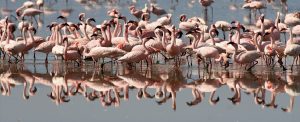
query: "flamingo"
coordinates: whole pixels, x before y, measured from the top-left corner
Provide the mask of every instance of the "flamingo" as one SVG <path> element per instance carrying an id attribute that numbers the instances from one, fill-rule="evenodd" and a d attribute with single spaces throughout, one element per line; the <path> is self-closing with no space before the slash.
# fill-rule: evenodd
<path id="1" fill-rule="evenodd" d="M 64 36 L 63 41 L 65 45 L 63 49 L 64 49 L 63 57 L 65 61 L 80 61 L 76 63 L 78 63 L 78 66 L 81 62 L 81 55 L 79 51 L 77 50 L 68 50 L 68 39 L 69 38 L 65 37 Z"/>
<path id="2" fill-rule="evenodd" d="M 179 29 L 186 31 L 191 31 L 197 28 L 197 23 L 192 21 L 192 22 L 186 20 L 186 18 L 187 18 L 185 14 L 181 14 L 183 15 L 180 15 L 180 18 Z"/>
<path id="3" fill-rule="evenodd" d="M 218 59 L 220 56 L 218 49 L 213 46 L 204 44 L 200 45 L 202 46 L 197 47 L 197 45 L 199 42 L 203 42 L 204 38 L 204 32 L 199 32 L 201 33 L 199 38 L 201 39 L 199 40 L 193 41 L 192 46 L 193 51 L 195 52 L 199 59 L 204 58 L 204 62 L 205 64 L 205 60 L 209 60 L 209 63 L 207 67 L 207 69 L 210 64 L 212 66 L 211 62 L 211 58 L 216 59 Z"/>
<path id="4" fill-rule="evenodd" d="M 293 27 L 292 30 L 293 34 L 296 35 L 300 35 L 300 25 L 297 25 Z"/>
<path id="5" fill-rule="evenodd" d="M 147 63 L 147 67 L 149 62 L 150 63 L 151 63 L 150 56 L 149 58 L 150 53 L 150 49 L 147 47 L 146 47 L 145 43 L 150 39 L 145 38 L 142 40 L 142 44 L 146 50 L 140 51 L 132 51 L 127 53 L 123 56 L 118 59 L 118 61 L 122 62 L 133 63 L 139 62 L 146 59 Z"/>
<path id="6" fill-rule="evenodd" d="M 7 43 L 4 47 L 4 52 L 5 50 L 6 54 L 9 54 L 9 60 L 10 58 L 10 57 L 16 55 L 20 53 L 22 54 L 22 58 L 25 58 L 23 57 L 24 55 L 24 50 L 26 47 L 27 43 L 27 39 L 25 35 L 25 30 L 26 32 L 28 28 L 23 28 L 23 35 L 24 41 L 18 41 L 10 43 L 9 35 L 7 38 L 6 43 Z"/>
<path id="7" fill-rule="evenodd" d="M 38 9 L 32 8 L 28 8 L 26 9 L 21 13 L 20 11 L 16 11 L 17 16 L 19 17 L 17 18 L 22 18 L 26 16 L 30 16 L 30 17 L 34 18 L 35 22 L 38 24 L 37 20 L 36 20 L 35 16 L 43 13 L 44 12 Z"/>
<path id="8" fill-rule="evenodd" d="M 57 60 L 57 56 L 62 56 L 64 53 L 64 46 L 61 45 L 62 39 L 62 35 L 59 29 L 59 27 L 57 24 L 54 28 L 54 33 L 56 33 L 55 36 L 52 37 L 54 37 L 55 45 L 52 49 L 51 51 L 55 56 Z"/>
<path id="9" fill-rule="evenodd" d="M 273 31 L 275 28 L 276 27 L 271 27 L 270 34 L 271 34 L 270 37 L 271 37 L 270 39 L 271 43 L 266 45 L 264 48 L 264 52 L 267 56 L 272 57 L 276 55 L 277 55 L 278 59 L 278 61 L 277 61 L 283 69 L 283 70 L 287 70 L 286 69 L 283 65 L 282 59 L 284 56 L 285 45 L 283 43 L 276 41 L 275 43 L 275 40 L 273 38 Z"/>
<path id="10" fill-rule="evenodd" d="M 46 54 L 45 63 L 48 63 L 48 56 L 51 51 L 52 53 L 52 49 L 55 45 L 55 41 L 50 40 L 50 37 L 47 37 L 46 40 L 48 41 L 43 42 L 37 46 L 34 50 L 34 52 L 41 52 Z"/>
<path id="11" fill-rule="evenodd" d="M 292 27 L 292 26 L 296 26 L 296 25 L 300 24 L 300 12 L 293 12 L 295 13 L 290 13 L 286 14 L 284 21 L 284 23 Z"/>
<path id="12" fill-rule="evenodd" d="M 151 12 L 156 15 L 159 16 L 166 14 L 167 14 L 166 10 L 164 10 L 164 9 L 154 5 L 154 4 L 149 5 L 152 6 L 150 8 L 150 12 Z"/>
<path id="13" fill-rule="evenodd" d="M 294 44 L 293 40 L 292 29 L 289 29 L 289 34 L 290 34 L 289 38 L 290 37 L 288 41 L 287 42 L 286 47 L 284 51 L 284 55 L 286 56 L 290 56 L 294 57 L 293 62 L 291 66 L 291 71 L 293 68 L 293 66 L 296 59 L 300 54 L 300 45 L 298 44 Z"/>
<path id="14" fill-rule="evenodd" d="M 171 44 L 169 44 L 166 46 L 166 50 L 169 55 L 173 57 L 176 56 L 178 56 L 181 52 L 181 48 L 180 50 L 181 47 L 177 45 L 176 46 L 175 31 L 175 27 L 173 24 L 171 34 Z"/>
<path id="15" fill-rule="evenodd" d="M 249 64 L 254 63 L 246 70 L 250 70 L 259 62 L 257 61 L 256 60 L 261 57 L 262 53 L 259 46 L 258 47 L 257 37 L 262 34 L 260 33 L 256 33 L 254 37 L 254 42 L 257 48 L 257 50 L 251 51 L 237 52 L 238 48 L 238 45 L 237 44 L 233 42 L 229 42 L 228 45 L 232 45 L 235 49 L 234 53 L 233 54 L 233 59 L 236 63 L 241 64 Z M 248 66 L 244 67 L 247 68 L 247 67 Z"/>
<path id="16" fill-rule="evenodd" d="M 94 62 L 95 65 L 97 61 L 98 63 L 98 59 L 101 58 L 109 57 L 112 58 L 117 58 L 117 57 L 125 55 L 127 52 L 121 49 L 114 47 L 102 47 L 98 46 L 100 47 L 95 47 L 90 49 L 88 53 L 88 51 L 87 48 L 84 49 L 83 54 L 84 57 L 92 57 L 92 58 Z M 101 66 L 103 66 L 102 64 Z"/>

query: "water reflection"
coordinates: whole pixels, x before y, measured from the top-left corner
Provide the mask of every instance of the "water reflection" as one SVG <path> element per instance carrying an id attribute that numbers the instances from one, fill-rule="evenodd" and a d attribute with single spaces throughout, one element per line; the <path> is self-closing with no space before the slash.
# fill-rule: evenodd
<path id="1" fill-rule="evenodd" d="M 212 105 L 216 105 L 221 101 L 229 101 L 234 105 L 241 104 L 243 96 L 252 98 L 254 103 L 260 106 L 276 109 L 279 106 L 283 112 L 292 112 L 296 97 L 300 95 L 300 83 L 297 79 L 300 77 L 300 73 L 270 72 L 266 71 L 259 73 L 246 72 L 224 71 L 201 72 L 196 75 L 190 73 L 194 71 L 182 71 L 181 69 L 170 66 L 154 66 L 144 70 L 123 68 L 117 71 L 100 71 L 96 69 L 89 71 L 92 67 L 87 66 L 79 68 L 69 68 L 56 64 L 52 66 L 50 70 L 46 67 L 46 72 L 37 72 L 35 68 L 31 71 L 27 69 L 22 65 L 10 65 L 2 64 L 0 69 L 1 89 L 2 96 L 11 96 L 13 90 L 19 87 L 23 88 L 22 95 L 25 101 L 35 96 L 40 89 L 47 87 L 50 89 L 45 96 L 58 105 L 71 102 L 73 96 L 80 96 L 87 101 L 94 102 L 99 101 L 103 107 L 107 107 L 111 106 L 118 107 L 124 102 L 130 99 L 143 99 L 155 102 L 159 105 L 164 105 L 168 100 L 172 103 L 170 107 L 176 111 L 176 97 L 183 89 L 187 90 L 191 90 L 190 99 L 186 101 L 186 105 L 191 106 L 195 106 L 201 103 L 208 96 L 208 102 Z M 275 98 L 279 94 L 289 95 L 289 105 L 277 103 Z M 231 91 L 233 95 L 224 96 L 220 96 L 217 91 L 223 87 Z M 135 97 L 130 96 L 130 92 L 137 92 Z M 270 98 L 266 98 L 266 94 L 270 94 Z"/>

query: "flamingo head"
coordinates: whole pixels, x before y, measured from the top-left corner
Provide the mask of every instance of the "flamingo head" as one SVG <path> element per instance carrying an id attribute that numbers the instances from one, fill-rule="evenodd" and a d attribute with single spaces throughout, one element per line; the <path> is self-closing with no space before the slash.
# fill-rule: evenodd
<path id="1" fill-rule="evenodd" d="M 67 18 L 63 16 L 58 16 L 57 19 L 63 19 L 63 20 Z"/>
<path id="2" fill-rule="evenodd" d="M 80 30 L 80 28 L 75 24 L 72 24 L 68 25 L 72 28 L 71 29 L 75 30 L 73 29 Z"/>
<path id="3" fill-rule="evenodd" d="M 127 23 L 127 24 L 131 24 L 137 26 L 138 26 L 138 22 L 131 20 L 130 19 Z"/>
<path id="4" fill-rule="evenodd" d="M 53 23 L 52 23 L 49 25 L 46 26 L 51 30 L 53 29 L 51 28 L 57 25 L 57 23 L 55 22 Z"/>
<path id="5" fill-rule="evenodd" d="M 66 35 L 63 39 L 64 44 L 65 43 L 68 43 L 68 37 Z"/>
<path id="6" fill-rule="evenodd" d="M 79 15 L 79 19 L 80 21 L 84 21 L 85 13 L 80 13 Z"/>
<path id="7" fill-rule="evenodd" d="M 263 24 L 264 22 L 264 14 L 263 14 L 258 18 L 260 19 Z"/>
<path id="8" fill-rule="evenodd" d="M 95 22 L 97 21 L 93 18 L 88 18 L 86 21 L 86 23 L 90 23 L 91 21 Z"/>
<path id="9" fill-rule="evenodd" d="M 36 29 L 32 26 L 31 26 L 27 29 L 34 32 L 35 35 L 36 33 Z"/>
<path id="10" fill-rule="evenodd" d="M 150 15 L 147 13 L 143 13 L 141 17 L 143 21 L 148 21 L 150 19 Z"/>
<path id="11" fill-rule="evenodd" d="M 276 29 L 277 29 L 275 25 L 273 25 L 270 29 L 271 33 L 272 32 Z"/>
<path id="12" fill-rule="evenodd" d="M 135 9 L 135 6 L 133 5 L 132 4 L 129 8 L 129 10 L 131 10 Z"/>
<path id="13" fill-rule="evenodd" d="M 16 13 L 17 17 L 21 17 L 21 11 L 16 11 Z"/>
<path id="14" fill-rule="evenodd" d="M 182 22 L 186 21 L 186 15 L 185 14 L 181 14 L 180 17 L 180 22 Z"/>
<path id="15" fill-rule="evenodd" d="M 180 30 L 176 33 L 177 37 L 177 38 L 181 38 L 183 34 L 184 33 Z"/>
<path id="16" fill-rule="evenodd" d="M 235 49 L 236 51 L 238 48 L 238 44 L 237 44 L 234 42 L 229 42 L 228 41 L 227 46 L 230 45 L 232 45 Z"/>

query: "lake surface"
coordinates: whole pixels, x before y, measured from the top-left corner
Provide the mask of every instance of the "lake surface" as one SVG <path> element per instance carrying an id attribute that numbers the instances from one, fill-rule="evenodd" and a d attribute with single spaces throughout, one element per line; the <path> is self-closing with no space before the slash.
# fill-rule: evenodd
<path id="1" fill-rule="evenodd" d="M 277 67 L 273 70 L 260 65 L 256 66 L 252 72 L 247 72 L 233 65 L 227 71 L 217 66 L 207 73 L 202 67 L 198 71 L 197 64 L 190 68 L 185 64 L 178 68 L 174 67 L 171 62 L 166 64 L 160 63 L 148 68 L 143 64 L 141 69 L 139 64 L 132 69 L 121 65 L 117 68 L 108 63 L 103 70 L 94 68 L 90 62 L 81 67 L 74 67 L 71 63 L 67 66 L 58 61 L 54 61 L 54 56 L 50 55 L 50 61 L 48 65 L 44 64 L 44 54 L 37 53 L 37 61 L 33 63 L 31 52 L 27 57 L 24 65 L 9 64 L 5 61 L 0 60 L 0 76 L 1 84 L 0 107 L 0 122 L 22 122 L 43 121 L 47 122 L 60 121 L 105 121 L 109 122 L 122 121 L 205 121 L 245 122 L 262 121 L 283 122 L 281 121 L 296 122 L 300 120 L 300 100 L 299 96 L 300 90 L 300 73 L 297 66 L 292 73 L 290 70 L 283 72 Z M 109 18 L 106 14 L 107 9 L 116 8 L 129 19 L 136 19 L 128 12 L 128 5 L 135 4 L 137 8 L 143 8 L 148 1 L 144 0 L 135 3 L 125 0 L 112 0 L 95 3 L 86 1 L 81 3 L 71 0 L 45 0 L 45 9 L 48 13 L 39 17 L 40 27 L 37 35 L 45 37 L 51 32 L 45 26 L 54 21 L 62 21 L 55 18 L 65 11 L 70 11 L 69 21 L 78 22 L 78 13 L 85 12 L 87 17 L 94 17 L 99 25 L 104 20 Z M 216 0 L 213 4 L 213 17 L 208 7 L 208 22 L 212 23 L 218 20 L 224 20 L 228 21 L 237 20 L 243 23 L 249 23 L 249 11 L 241 8 L 243 0 Z M 197 16 L 204 16 L 204 8 L 200 6 L 197 0 L 156 0 L 157 4 L 173 14 L 173 22 L 178 25 L 180 15 L 186 13 L 188 17 Z M 14 10 L 22 5 L 22 1 L 12 2 L 8 0 L 0 0 L 1 18 L 8 13 L 3 9 Z M 267 9 L 263 10 L 267 18 L 274 19 L 277 11 L 282 9 L 279 2 L 275 0 L 276 4 L 267 4 Z M 300 11 L 300 0 L 288 0 L 288 12 Z M 157 18 L 152 16 L 151 21 Z"/>

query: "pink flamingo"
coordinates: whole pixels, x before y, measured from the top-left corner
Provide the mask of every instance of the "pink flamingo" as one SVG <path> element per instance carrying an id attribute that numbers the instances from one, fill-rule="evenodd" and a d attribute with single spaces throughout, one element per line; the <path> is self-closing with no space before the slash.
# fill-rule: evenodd
<path id="1" fill-rule="evenodd" d="M 62 36 L 61 32 L 59 28 L 59 25 L 56 25 L 54 28 L 54 33 L 56 33 L 55 36 L 52 37 L 54 37 L 55 45 L 52 49 L 51 53 L 52 52 L 55 56 L 57 60 L 57 56 L 62 56 L 64 53 L 64 46 L 61 45 L 62 41 Z"/>
<path id="2" fill-rule="evenodd" d="M 249 64 L 254 63 L 246 70 L 251 70 L 258 62 L 259 61 L 255 61 L 262 56 L 262 53 L 259 46 L 258 47 L 257 37 L 262 34 L 260 33 L 256 33 L 254 37 L 254 42 L 257 48 L 257 50 L 253 51 L 247 51 L 241 52 L 237 52 L 238 48 L 238 45 L 237 44 L 233 42 L 229 42 L 228 45 L 232 45 L 235 49 L 235 52 L 233 54 L 233 59 L 236 63 L 241 64 Z M 245 69 L 247 67 L 246 65 Z"/>
<path id="3" fill-rule="evenodd" d="M 21 13 L 22 12 L 17 10 L 16 13 L 19 18 L 22 18 L 26 16 L 30 16 L 30 17 L 34 18 L 35 22 L 38 23 L 35 17 L 35 16 L 43 13 L 44 12 L 38 9 L 32 8 L 28 8 L 26 9 Z"/>
<path id="4" fill-rule="evenodd" d="M 288 41 L 287 42 L 286 47 L 284 51 L 284 55 L 286 56 L 290 56 L 294 57 L 293 62 L 291 66 L 291 71 L 293 68 L 293 66 L 296 59 L 300 54 L 300 46 L 299 44 L 295 44 L 294 41 L 292 33 L 292 29 L 289 29 L 289 34 L 290 34 L 289 38 L 290 37 Z"/>
<path id="5" fill-rule="evenodd" d="M 16 55 L 20 53 L 22 54 L 22 59 L 24 55 L 24 49 L 26 48 L 27 40 L 27 39 L 25 35 L 25 30 L 26 32 L 28 28 L 23 28 L 23 35 L 24 41 L 22 41 L 10 42 L 10 38 L 9 40 L 8 36 L 6 41 L 7 43 L 4 47 L 4 51 L 7 52 L 5 53 L 9 55 L 9 60 L 10 58 L 10 57 Z"/>
<path id="6" fill-rule="evenodd" d="M 145 43 L 150 39 L 144 38 L 142 41 L 142 43 L 143 47 L 147 50 L 137 51 L 133 51 L 129 52 L 123 56 L 118 59 L 118 61 L 122 62 L 133 63 L 139 62 L 146 59 L 147 63 L 147 67 L 149 62 L 150 64 L 151 62 L 151 60 L 149 56 L 150 54 L 150 49 L 147 47 L 146 47 Z"/>
<path id="7" fill-rule="evenodd" d="M 193 51 L 195 52 L 198 57 L 198 58 L 202 59 L 203 58 L 205 59 L 204 62 L 204 64 L 206 59 L 209 59 L 209 63 L 207 67 L 207 69 L 210 64 L 212 66 L 211 62 L 211 58 L 216 59 L 218 59 L 220 56 L 218 49 L 210 45 L 204 45 L 206 44 L 199 46 L 201 47 L 197 47 L 197 45 L 199 42 L 203 42 L 204 38 L 204 32 L 199 32 L 202 33 L 199 38 L 201 39 L 199 40 L 193 41 L 192 46 Z"/>
<path id="8" fill-rule="evenodd" d="M 65 61 L 78 61 L 77 64 L 78 62 L 78 66 L 81 62 L 81 55 L 79 51 L 77 50 L 68 50 L 68 39 L 69 38 L 65 37 L 63 39 L 64 45 L 65 43 L 63 57 Z"/>
<path id="9" fill-rule="evenodd" d="M 121 49 L 114 47 L 102 47 L 98 46 L 98 47 L 91 48 L 88 52 L 87 48 L 84 49 L 83 54 L 84 57 L 92 57 L 93 61 L 94 61 L 94 65 L 95 65 L 99 58 L 103 58 L 108 57 L 113 58 L 117 58 L 117 57 L 125 55 L 127 52 Z M 102 65 L 101 65 L 102 67 L 104 66 Z"/>
<path id="10" fill-rule="evenodd" d="M 196 29 L 197 28 L 197 24 L 198 23 L 194 22 L 187 21 L 187 19 L 186 15 L 182 14 L 184 15 L 180 15 L 180 18 L 179 29 L 186 31 L 190 31 Z"/>
<path id="11" fill-rule="evenodd" d="M 154 5 L 154 4 L 149 5 L 152 6 L 150 8 L 150 12 L 151 12 L 156 15 L 159 16 L 166 14 L 167 14 L 166 10 L 164 10 L 164 9 Z"/>
<path id="12" fill-rule="evenodd" d="M 264 48 L 264 51 L 265 55 L 270 56 L 268 57 L 273 57 L 277 55 L 278 59 L 278 61 L 277 61 L 283 69 L 283 70 L 287 70 L 286 69 L 283 65 L 282 59 L 284 56 L 284 51 L 286 46 L 282 43 L 277 41 L 275 43 L 275 40 L 273 38 L 273 31 L 275 28 L 276 27 L 271 27 L 270 30 L 270 37 L 271 37 L 270 39 L 271 43 L 266 45 Z"/>
<path id="13" fill-rule="evenodd" d="M 166 46 L 166 50 L 169 55 L 173 57 L 176 56 L 178 56 L 181 52 L 180 46 L 176 45 L 175 32 L 175 27 L 173 24 L 171 34 L 171 44 L 169 44 Z"/>

